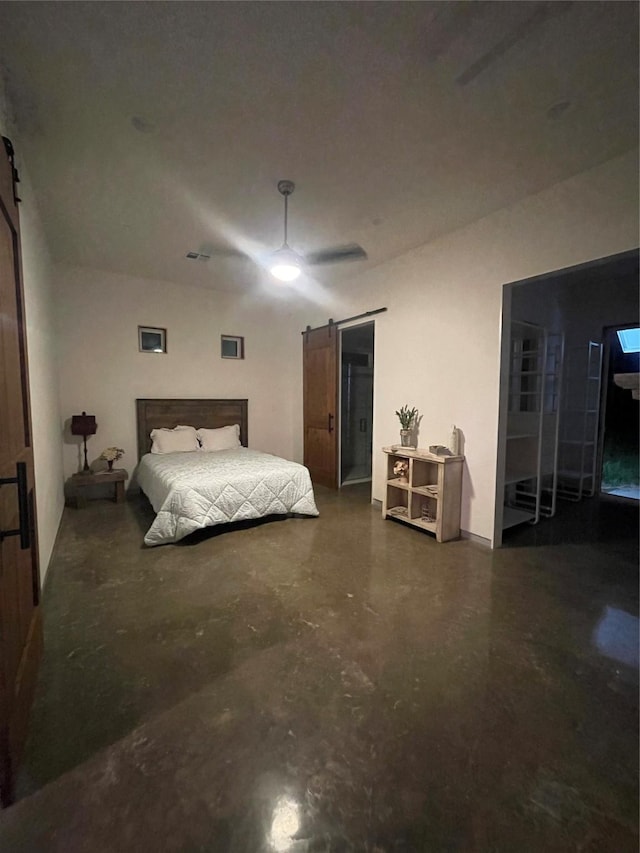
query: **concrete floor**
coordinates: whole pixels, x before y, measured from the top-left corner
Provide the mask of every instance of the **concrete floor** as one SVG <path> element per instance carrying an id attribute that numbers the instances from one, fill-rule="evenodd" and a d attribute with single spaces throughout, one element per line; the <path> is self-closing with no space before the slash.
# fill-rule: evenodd
<path id="1" fill-rule="evenodd" d="M 560 517 L 510 534 L 506 547 L 496 553 L 468 540 L 438 545 L 431 536 L 393 521 L 383 521 L 362 486 L 338 493 L 317 489 L 320 518 L 284 520 L 195 535 L 181 544 L 145 549 L 141 539 L 153 516 L 140 500 L 118 505 L 96 500 L 83 510 L 66 509 L 44 597 L 46 649 L 18 793 L 24 798 L 0 815 L 0 850 L 49 853 L 175 851 L 329 853 L 423 851 L 545 851 L 636 851 L 638 847 L 637 585 L 638 510 L 590 501 L 561 507 Z"/>

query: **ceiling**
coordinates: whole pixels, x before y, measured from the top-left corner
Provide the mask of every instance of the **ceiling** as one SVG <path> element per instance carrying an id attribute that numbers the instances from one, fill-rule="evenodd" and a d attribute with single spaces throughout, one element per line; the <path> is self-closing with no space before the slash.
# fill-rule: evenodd
<path id="1" fill-rule="evenodd" d="M 370 255 L 368 261 L 333 265 L 312 273 L 330 286 L 635 146 L 638 142 L 638 5 L 625 2 L 168 2 L 141 2 L 0 2 L 0 59 L 24 158 L 34 184 L 53 257 L 62 262 L 225 290 L 244 290 L 266 273 L 246 259 L 224 256 L 224 249 L 240 249 L 255 255 L 282 244 L 282 200 L 275 186 L 282 177 L 297 182 L 289 207 L 289 243 L 300 252 L 358 241 Z M 213 255 L 209 261 L 185 259 L 189 249 Z"/>

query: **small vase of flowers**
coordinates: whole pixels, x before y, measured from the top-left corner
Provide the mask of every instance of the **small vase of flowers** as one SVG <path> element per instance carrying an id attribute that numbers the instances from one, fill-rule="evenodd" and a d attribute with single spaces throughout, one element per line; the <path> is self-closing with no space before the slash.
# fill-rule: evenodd
<path id="1" fill-rule="evenodd" d="M 124 454 L 124 450 L 116 447 L 108 447 L 101 453 L 99 458 L 107 462 L 108 471 L 113 471 L 113 463 L 121 458 Z"/>
<path id="2" fill-rule="evenodd" d="M 401 483 L 407 483 L 408 462 L 405 460 L 397 460 L 394 465 L 393 470 L 394 475 L 398 477 L 398 478 Z"/>

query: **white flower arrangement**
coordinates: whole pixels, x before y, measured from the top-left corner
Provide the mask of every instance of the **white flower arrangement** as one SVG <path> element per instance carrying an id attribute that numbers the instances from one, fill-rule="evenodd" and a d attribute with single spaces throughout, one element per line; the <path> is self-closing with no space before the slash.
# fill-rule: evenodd
<path id="1" fill-rule="evenodd" d="M 405 477 L 408 471 L 408 462 L 404 460 L 399 460 L 394 463 L 393 472 L 394 474 L 401 477 Z"/>
<path id="2" fill-rule="evenodd" d="M 124 454 L 124 450 L 116 447 L 109 447 L 102 451 L 99 458 L 108 462 L 118 461 Z"/>

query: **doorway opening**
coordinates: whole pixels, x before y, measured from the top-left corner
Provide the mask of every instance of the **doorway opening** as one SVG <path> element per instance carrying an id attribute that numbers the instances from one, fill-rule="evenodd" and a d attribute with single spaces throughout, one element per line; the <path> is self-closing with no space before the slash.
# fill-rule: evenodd
<path id="1" fill-rule="evenodd" d="M 601 440 L 601 465 L 600 490 L 602 494 L 640 501 L 640 478 L 638 376 L 640 369 L 640 330 L 636 324 L 623 325 L 604 329 L 605 353 L 603 424 Z"/>
<path id="2" fill-rule="evenodd" d="M 340 486 L 371 482 L 372 474 L 373 378 L 374 374 L 374 322 L 341 330 L 340 368 Z"/>
<path id="3" fill-rule="evenodd" d="M 628 328 L 630 318 L 637 317 L 640 308 L 638 286 L 640 252 L 634 250 L 506 285 L 503 290 L 503 318 L 495 525 L 493 544 L 542 543 L 555 536 L 555 541 L 587 540 L 594 530 L 614 529 L 593 519 L 610 515 L 612 502 L 609 487 L 638 487 L 638 400 L 619 382 L 638 382 L 638 353 L 634 364 L 621 360 L 618 331 Z M 612 427 L 606 409 L 617 408 Z M 605 393 L 611 383 L 612 394 Z"/>

